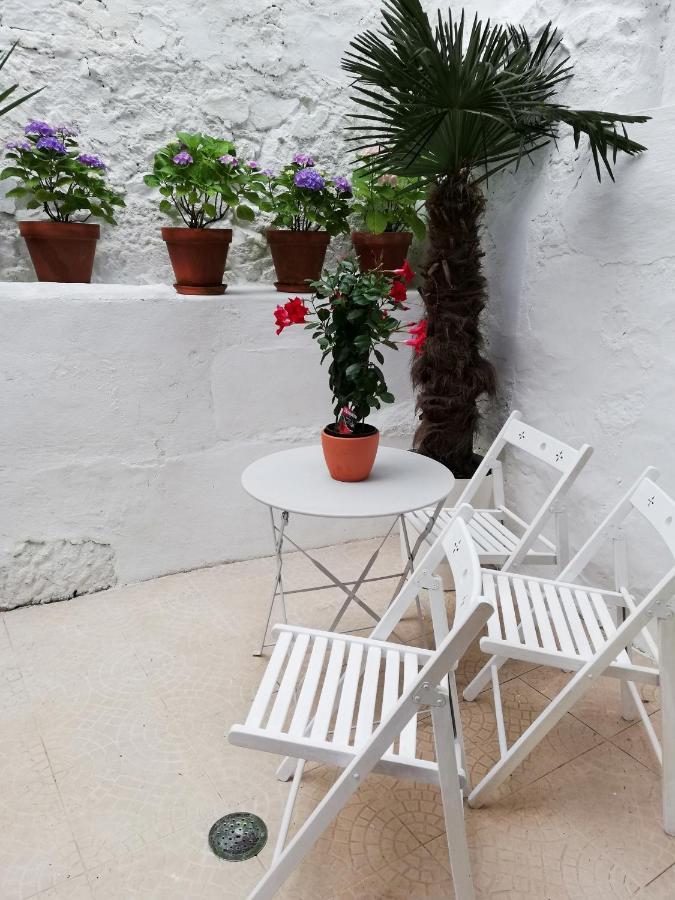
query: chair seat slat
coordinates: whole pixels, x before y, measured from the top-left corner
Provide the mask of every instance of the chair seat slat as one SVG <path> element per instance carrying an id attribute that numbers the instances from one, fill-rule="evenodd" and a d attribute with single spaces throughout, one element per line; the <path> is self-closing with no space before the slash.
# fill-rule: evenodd
<path id="1" fill-rule="evenodd" d="M 494 604 L 495 611 L 490 617 L 487 624 L 489 636 L 494 640 L 502 640 L 502 633 L 494 580 L 494 576 L 488 572 L 483 572 L 482 576 L 484 596 Z"/>
<path id="2" fill-rule="evenodd" d="M 350 644 L 348 659 L 341 692 L 333 740 L 338 745 L 349 746 L 358 685 L 360 677 L 363 652 L 363 644 Z"/>
<path id="3" fill-rule="evenodd" d="M 559 587 L 559 593 L 560 599 L 579 655 L 590 657 L 592 652 L 574 597 L 569 588 L 563 587 Z"/>
<path id="4" fill-rule="evenodd" d="M 291 702 L 293 698 L 301 668 L 304 660 L 309 643 L 309 635 L 303 634 L 297 636 L 292 647 L 287 665 L 272 709 L 267 727 L 272 731 L 284 731 L 284 725 Z"/>
<path id="5" fill-rule="evenodd" d="M 497 583 L 506 639 L 515 643 L 521 643 L 511 592 L 510 580 L 503 576 L 498 576 Z"/>
<path id="6" fill-rule="evenodd" d="M 320 678 L 328 643 L 325 637 L 317 637 L 313 643 L 312 650 L 300 693 L 297 700 L 296 705 L 289 729 L 289 735 L 301 737 L 309 720 Z"/>
<path id="7" fill-rule="evenodd" d="M 399 757 L 416 758 L 416 752 L 417 716 L 413 716 L 401 731 L 399 742 Z M 406 652 L 404 655 L 404 675 L 403 694 L 409 691 L 418 675 L 418 659 L 415 653 Z"/>
<path id="8" fill-rule="evenodd" d="M 517 542 L 512 532 L 492 514 L 483 511 L 481 512 L 476 512 L 475 516 L 481 523 L 486 530 L 490 531 L 501 544 L 511 550 L 515 547 Z"/>
<path id="9" fill-rule="evenodd" d="M 573 655 L 577 655 L 576 651 L 563 611 L 557 592 L 553 584 L 548 583 L 544 583 L 544 593 L 546 601 L 555 630 L 556 636 L 560 645 L 560 649 L 564 652 Z"/>
<path id="10" fill-rule="evenodd" d="M 548 613 L 539 582 L 528 581 L 528 586 L 533 605 L 534 615 L 541 640 L 541 644 L 544 649 L 551 651 L 557 651 L 557 647 L 551 626 Z"/>
<path id="11" fill-rule="evenodd" d="M 389 649 L 386 654 L 386 660 L 381 713 L 382 719 L 391 711 L 398 701 L 399 689 L 400 653 Z M 389 754 L 394 752 L 393 744 L 388 750 Z"/>
<path id="12" fill-rule="evenodd" d="M 326 670 L 314 720 L 311 731 L 311 739 L 316 740 L 325 740 L 335 704 L 346 646 L 345 640 L 334 640 L 331 645 L 329 660 Z"/>
<path id="13" fill-rule="evenodd" d="M 246 720 L 246 726 L 250 728 L 258 728 L 262 721 L 274 689 L 277 683 L 292 637 L 290 633 L 283 633 L 278 638 L 266 669 Z"/>
<path id="14" fill-rule="evenodd" d="M 489 552 L 496 553 L 505 553 L 505 548 L 503 542 L 499 541 L 488 529 L 484 527 L 481 521 L 474 517 L 470 522 L 469 527 L 473 538 L 483 544 Z"/>
<path id="15" fill-rule="evenodd" d="M 513 584 L 519 616 L 525 642 L 535 647 L 539 646 L 531 608 L 531 602 L 524 581 L 520 578 L 513 578 Z"/>
<path id="16" fill-rule="evenodd" d="M 610 613 L 606 603 L 600 594 L 591 591 L 590 598 L 598 617 L 598 619 L 607 639 L 611 638 L 616 630 L 616 625 Z"/>
<path id="17" fill-rule="evenodd" d="M 356 747 L 364 742 L 372 734 L 380 671 L 381 651 L 378 647 L 371 647 L 368 651 L 361 691 L 354 743 Z"/>

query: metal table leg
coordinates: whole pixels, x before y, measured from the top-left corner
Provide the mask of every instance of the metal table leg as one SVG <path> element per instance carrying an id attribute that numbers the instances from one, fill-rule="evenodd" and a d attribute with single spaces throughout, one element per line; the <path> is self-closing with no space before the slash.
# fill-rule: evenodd
<path id="1" fill-rule="evenodd" d="M 275 546 L 276 566 L 276 573 L 273 590 L 259 652 L 253 655 L 257 657 L 262 656 L 269 627 L 272 613 L 277 595 L 280 597 L 284 624 L 287 622 L 287 616 L 283 583 L 283 554 L 284 532 L 289 520 L 289 514 L 287 510 L 282 511 L 280 519 L 281 525 L 277 526 L 274 516 L 274 510 L 270 508 L 272 531 Z"/>

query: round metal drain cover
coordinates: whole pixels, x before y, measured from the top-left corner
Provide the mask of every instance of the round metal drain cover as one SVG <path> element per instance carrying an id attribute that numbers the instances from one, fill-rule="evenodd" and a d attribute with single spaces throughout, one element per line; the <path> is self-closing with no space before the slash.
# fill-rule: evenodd
<path id="1" fill-rule="evenodd" d="M 214 854 L 223 859 L 230 861 L 243 861 L 258 855 L 264 847 L 267 841 L 267 828 L 263 820 L 254 814 L 246 812 L 227 814 L 214 823 L 209 832 L 209 844 Z"/>

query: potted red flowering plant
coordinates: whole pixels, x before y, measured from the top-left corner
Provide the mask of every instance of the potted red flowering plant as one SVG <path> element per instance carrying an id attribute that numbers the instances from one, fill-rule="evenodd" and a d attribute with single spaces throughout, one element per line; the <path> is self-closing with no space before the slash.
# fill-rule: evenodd
<path id="1" fill-rule="evenodd" d="M 376 158 L 381 149 L 376 146 L 367 149 L 361 153 L 361 164 L 352 174 L 353 201 L 352 210 L 356 223 L 366 230 L 352 230 L 351 237 L 362 271 L 378 268 L 388 271 L 401 267 L 407 256 L 413 236 L 421 240 L 425 237 L 426 227 L 419 213 L 426 197 L 426 190 L 418 179 L 405 178 L 381 171 L 377 166 Z"/>
<path id="2" fill-rule="evenodd" d="M 232 232 L 231 228 L 212 228 L 232 214 L 241 220 L 253 221 L 255 214 L 251 204 L 256 205 L 265 179 L 256 160 L 239 161 L 233 142 L 197 133 L 178 132 L 176 141 L 159 150 L 154 157 L 153 172 L 144 178 L 146 185 L 160 189 L 160 210 L 176 221 L 177 227 L 162 227 L 162 237 L 166 243 L 176 279 L 175 290 L 182 294 L 212 295 L 224 293 L 226 286 L 222 283 Z"/>
<path id="3" fill-rule="evenodd" d="M 352 194 L 350 181 L 342 176 L 332 177 L 315 167 L 314 159 L 305 154 L 296 154 L 289 165 L 276 175 L 269 174 L 264 199 L 259 203 L 260 209 L 273 214 L 272 228 L 266 231 L 277 277 L 276 288 L 281 292 L 311 293 L 309 282 L 317 280 L 320 276 L 326 252 L 331 236 L 348 232 L 347 218 Z"/>
<path id="4" fill-rule="evenodd" d="M 33 120 L 24 127 L 24 138 L 7 143 L 6 157 L 12 162 L 0 172 L 0 179 L 15 178 L 19 183 L 5 195 L 16 198 L 28 209 L 43 209 L 47 220 L 24 220 L 19 222 L 19 230 L 26 243 L 39 281 L 90 282 L 100 226 L 87 221 L 92 217 L 101 219 L 110 224 L 115 224 L 115 209 L 125 205 L 121 194 L 111 189 L 106 180 L 107 166 L 97 156 L 80 151 L 74 127 L 65 125 L 53 126 L 43 121 Z"/>
<path id="5" fill-rule="evenodd" d="M 381 367 L 385 358 L 378 346 L 399 349 L 394 337 L 408 328 L 413 336 L 404 342 L 420 352 L 425 340 L 424 323 L 411 326 L 402 325 L 398 313 L 405 309 L 406 287 L 414 275 L 407 264 L 390 277 L 379 271 L 362 273 L 351 259 L 340 262 L 334 272 L 325 274 L 311 285 L 313 293 L 307 306 L 299 296 L 274 310 L 278 334 L 293 324 L 304 324 L 323 351 L 321 362 L 329 358 L 329 384 L 333 395 L 335 420 L 322 431 L 322 446 L 331 477 L 340 481 L 361 481 L 368 477 L 375 461 L 379 440 L 379 430 L 365 421 L 373 408 L 380 409 L 382 404 L 394 402 L 394 396 L 389 392 Z"/>

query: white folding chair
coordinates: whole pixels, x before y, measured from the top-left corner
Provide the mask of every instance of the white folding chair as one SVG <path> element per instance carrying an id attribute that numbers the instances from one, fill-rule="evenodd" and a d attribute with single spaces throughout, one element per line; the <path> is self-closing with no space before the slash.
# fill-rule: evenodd
<path id="1" fill-rule="evenodd" d="M 569 556 L 566 514 L 564 504 L 565 497 L 577 476 L 592 454 L 592 448 L 586 443 L 578 450 L 523 422 L 519 411 L 514 411 L 507 420 L 456 503 L 458 507 L 465 503 L 474 505 L 474 514 L 469 526 L 478 550 L 482 565 L 494 565 L 506 572 L 519 564 L 552 565 L 562 567 L 567 563 Z M 520 450 L 548 465 L 559 473 L 559 478 L 529 523 L 505 505 L 502 454 L 509 448 Z M 433 509 L 421 510 L 406 514 L 401 524 L 401 552 L 404 562 L 408 562 L 411 542 L 406 530 L 411 529 L 415 535 L 427 533 L 430 541 L 445 527 L 456 509 L 445 508 L 432 527 Z M 493 508 L 479 508 L 475 498 L 491 472 L 493 476 Z M 556 539 L 555 544 L 541 533 L 551 515 L 555 520 Z"/>
<path id="2" fill-rule="evenodd" d="M 492 678 L 498 727 L 501 758 L 471 793 L 468 802 L 473 806 L 484 806 L 500 785 L 531 752 L 601 675 L 617 678 L 622 686 L 625 718 L 640 717 L 657 758 L 663 762 L 664 829 L 672 835 L 675 831 L 675 608 L 671 603 L 675 590 L 675 502 L 653 483 L 658 474 L 655 469 L 647 469 L 555 580 L 482 570 L 483 593 L 495 603 L 496 611 L 488 623 L 488 635 L 480 640 L 481 649 L 498 660 L 513 659 L 574 672 L 573 678 L 509 749 L 506 742 L 498 678 Z M 656 529 L 673 558 L 674 564 L 641 601 L 628 591 L 625 556 L 625 540 L 621 526 L 627 515 L 635 509 Z M 582 572 L 607 538 L 614 542 L 616 590 L 606 590 L 582 583 Z M 660 685 L 663 723 L 663 750 L 660 744 L 635 683 Z M 630 647 L 639 634 L 657 661 L 654 666 L 638 666 L 631 660 Z M 660 648 L 656 646 L 647 625 L 658 619 Z M 464 692 L 465 699 L 472 700 L 476 694 L 468 687 Z"/>
<path id="3" fill-rule="evenodd" d="M 453 727 L 451 677 L 457 663 L 495 609 L 480 594 L 480 563 L 465 521 L 472 511 L 464 507 L 429 551 L 377 627 L 382 632 L 392 629 L 423 587 L 434 592 L 434 614 L 441 630 L 445 613 L 441 580 L 431 574 L 444 553 L 450 562 L 457 587 L 457 610 L 452 630 L 433 652 L 375 638 L 363 638 L 284 625 L 276 626 L 279 637 L 245 723 L 233 726 L 228 737 L 233 744 L 290 756 L 298 760 L 270 869 L 249 896 L 249 900 L 273 897 L 367 775 L 373 771 L 440 785 L 454 886 L 459 900 L 472 900 L 474 895 L 463 816 L 462 792 L 466 777 L 462 769 L 461 731 Z M 338 765 L 345 770 L 289 843 L 285 844 L 306 760 Z M 417 715 L 425 705 L 430 707 L 437 761 L 419 758 L 416 737 Z"/>

